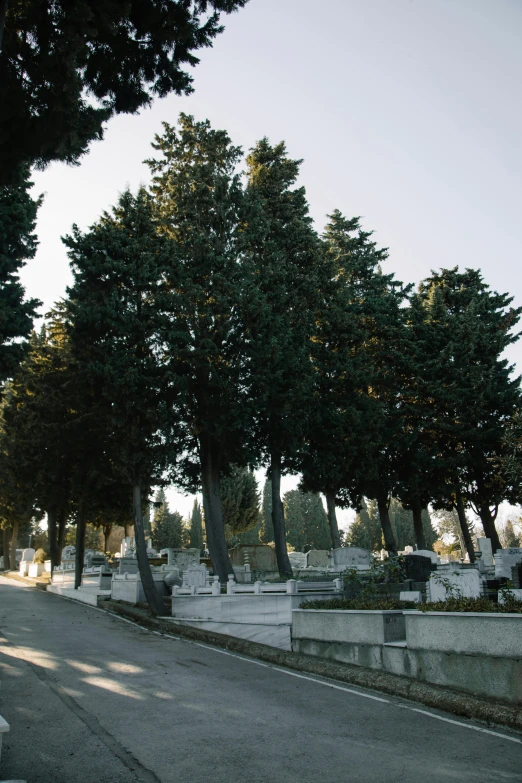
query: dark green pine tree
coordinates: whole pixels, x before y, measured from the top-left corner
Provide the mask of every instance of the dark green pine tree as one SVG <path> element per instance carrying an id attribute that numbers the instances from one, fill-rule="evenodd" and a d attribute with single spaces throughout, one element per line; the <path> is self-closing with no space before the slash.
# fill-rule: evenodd
<path id="1" fill-rule="evenodd" d="M 299 171 L 300 161 L 291 160 L 287 155 L 284 142 L 272 147 L 266 138 L 260 141 L 247 157 L 249 214 L 244 238 L 249 272 L 242 313 L 248 353 L 249 378 L 248 385 L 254 408 L 253 415 L 254 426 L 253 441 L 255 451 L 263 463 L 268 465 L 268 475 L 272 484 L 272 522 L 279 573 L 287 578 L 292 573 L 286 547 L 285 522 L 280 487 L 282 473 L 298 471 L 297 457 L 302 445 L 312 398 L 312 368 L 310 360 L 310 346 L 318 303 L 322 257 L 319 240 L 312 226 L 304 189 L 294 187 Z"/>
<path id="2" fill-rule="evenodd" d="M 256 479 L 253 473 L 247 468 L 233 466 L 228 474 L 221 478 L 221 492 L 224 521 L 228 539 L 245 533 L 255 528 L 259 520 L 259 497 Z"/>
<path id="3" fill-rule="evenodd" d="M 291 490 L 285 494 L 284 499 L 287 539 L 289 544 L 297 551 L 307 551 L 311 549 L 330 549 L 330 536 L 327 517 L 319 494 L 297 490 Z"/>
<path id="4" fill-rule="evenodd" d="M 367 501 L 362 497 L 359 510 L 354 521 L 350 526 L 346 540 L 346 545 L 360 547 L 376 553 L 381 550 L 383 546 L 382 531 L 376 500 Z"/>
<path id="5" fill-rule="evenodd" d="M 150 197 L 142 187 L 134 197 L 129 191 L 123 193 L 111 214 L 106 214 L 84 234 L 75 226 L 73 235 L 64 239 L 69 251 L 74 278 L 68 304 L 73 351 L 80 361 L 85 384 L 94 389 L 98 406 L 112 420 L 105 448 L 112 457 L 115 471 L 132 490 L 135 534 L 140 575 L 148 603 L 154 613 L 161 614 L 166 610 L 154 584 L 146 552 L 143 515 L 149 488 L 163 480 L 165 470 L 175 464 L 181 451 L 181 434 L 177 417 L 175 373 L 171 370 L 177 356 L 174 343 L 172 321 L 179 304 L 166 279 L 172 272 L 173 259 L 169 241 L 159 235 Z"/>
<path id="6" fill-rule="evenodd" d="M 196 497 L 195 499 L 190 518 L 190 538 L 189 543 L 191 548 L 199 549 L 200 553 L 203 549 L 203 522 L 202 518 L 201 507 Z"/>
<path id="7" fill-rule="evenodd" d="M 244 194 L 237 168 L 242 154 L 240 148 L 233 146 L 226 132 L 212 129 L 208 121 L 195 122 L 193 117 L 181 114 L 178 129 L 165 124 L 163 133 L 153 145 L 159 154 L 159 158 L 148 162 L 154 175 L 152 191 L 155 199 L 155 212 L 160 230 L 170 240 L 175 266 L 166 280 L 176 296 L 178 307 L 172 326 L 174 345 L 170 352 L 176 358 L 173 370 L 181 380 L 176 404 L 190 436 L 185 445 L 192 462 L 186 459 L 184 474 L 177 479 L 193 492 L 202 487 L 207 544 L 215 571 L 224 583 L 232 571 L 226 540 L 221 499 L 220 480 L 231 464 L 246 464 L 245 448 L 251 413 L 246 394 L 244 347 L 239 308 L 243 279 L 241 252 L 244 229 Z"/>
<path id="8" fill-rule="evenodd" d="M 419 549 L 432 549 L 433 545 L 439 536 L 431 524 L 431 517 L 427 509 L 421 509 L 422 540 L 423 546 L 419 546 L 419 537 L 412 510 L 405 507 L 395 498 L 392 498 L 390 503 L 389 510 L 390 517 L 397 541 L 398 549 L 402 550 L 407 546 L 417 547 Z"/>
<path id="9" fill-rule="evenodd" d="M 162 488 L 158 490 L 154 499 L 155 510 L 153 515 L 151 532 L 153 545 L 159 550 L 165 548 L 181 548 L 182 544 L 182 517 L 177 511 L 171 512 L 166 497 L 164 489 Z"/>
<path id="10" fill-rule="evenodd" d="M 212 46 L 213 39 L 224 29 L 219 22 L 220 12 L 230 13 L 244 6 L 247 0 L 138 0 L 106 0 L 102 3 L 58 0 L 44 4 L 38 0 L 26 0 L 22 3 L 5 1 L 0 5 L 8 8 L 3 31 L 4 14 L 0 13 L 0 103 L 2 110 L 0 117 L 0 179 L 10 182 L 22 162 L 42 168 L 54 159 L 76 164 L 93 140 L 102 138 L 104 125 L 112 116 L 123 113 L 134 113 L 151 104 L 154 96 L 163 97 L 172 92 L 178 95 L 191 94 L 193 77 L 186 69 L 200 62 L 194 53 L 199 49 Z"/>
<path id="11" fill-rule="evenodd" d="M 0 186 L 0 383 L 13 375 L 24 354 L 32 327 L 37 308 L 41 302 L 34 299 L 24 300 L 25 291 L 19 280 L 19 272 L 27 260 L 32 259 L 36 253 L 37 243 L 35 232 L 36 216 L 43 197 L 33 200 L 29 194 L 31 184 L 27 167 L 18 171 L 15 184 Z"/>
<path id="12" fill-rule="evenodd" d="M 419 295 L 425 314 L 428 342 L 439 349 L 436 355 L 432 349 L 422 370 L 425 388 L 429 388 L 431 415 L 428 435 L 446 457 L 446 485 L 436 502 L 455 507 L 462 518 L 466 504 L 471 505 L 480 517 L 486 537 L 491 538 L 493 549 L 501 547 L 495 521 L 499 505 L 504 500 L 520 502 L 519 489 L 502 469 L 502 459 L 506 427 L 521 404 L 520 379 L 513 376 L 507 360 L 501 358 L 506 348 L 519 338 L 512 330 L 521 317 L 522 309 L 510 307 L 513 297 L 491 291 L 478 271 L 470 269 L 460 272 L 456 269 L 442 269 L 420 284 Z"/>
<path id="13" fill-rule="evenodd" d="M 270 480 L 266 480 L 263 489 L 261 515 L 261 528 L 259 537 L 261 543 L 267 544 L 274 542 L 274 535 L 272 521 L 272 484 Z"/>
<path id="14" fill-rule="evenodd" d="M 358 218 L 347 219 L 337 210 L 331 216 L 323 237 L 324 251 L 328 281 L 324 289 L 326 293 L 317 316 L 316 331 L 311 349 L 314 366 L 314 404 L 309 418 L 308 443 L 302 459 L 303 486 L 326 494 L 332 532 L 332 543 L 336 541 L 335 503 L 357 507 L 363 494 L 377 499 L 386 548 L 393 553 L 397 547 L 388 513 L 388 502 L 396 481 L 394 440 L 399 424 L 397 397 L 401 385 L 404 321 L 402 306 L 407 290 L 393 276 L 382 274 L 381 265 L 387 257 L 386 249 L 378 249 L 369 232 L 362 231 Z"/>

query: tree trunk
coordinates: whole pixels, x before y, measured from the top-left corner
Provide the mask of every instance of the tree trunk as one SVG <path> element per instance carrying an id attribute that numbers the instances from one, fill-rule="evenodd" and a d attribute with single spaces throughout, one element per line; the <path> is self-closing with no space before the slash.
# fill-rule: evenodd
<path id="1" fill-rule="evenodd" d="M 212 562 L 214 573 L 218 575 L 221 583 L 226 584 L 228 580 L 228 576 L 234 573 L 230 559 L 225 535 L 220 486 L 220 464 L 218 446 L 206 432 L 199 435 L 199 448 L 201 468 L 203 502 L 205 514 L 205 524 L 207 544 Z"/>
<path id="2" fill-rule="evenodd" d="M 271 463 L 270 468 L 272 495 L 272 519 L 274 534 L 274 539 L 276 556 L 279 573 L 282 578 L 291 579 L 293 575 L 287 549 L 284 510 L 280 495 L 281 473 L 281 454 L 277 451 L 271 452 Z"/>
<path id="3" fill-rule="evenodd" d="M 335 493 L 331 492 L 325 493 L 327 505 L 327 512 L 329 523 L 332 546 L 333 550 L 341 547 L 338 525 L 336 514 Z"/>
<path id="4" fill-rule="evenodd" d="M 411 506 L 413 517 L 413 522 L 416 545 L 419 550 L 424 550 L 428 549 L 426 542 L 422 519 L 422 506 L 419 497 L 413 497 Z"/>
<path id="5" fill-rule="evenodd" d="M 64 509 L 59 514 L 58 529 L 57 558 L 57 565 L 61 565 L 62 559 L 62 552 L 64 547 L 65 541 L 65 537 L 67 518 L 67 514 Z"/>
<path id="6" fill-rule="evenodd" d="M 58 564 L 59 563 L 58 556 L 58 547 L 57 524 L 57 516 L 55 508 L 47 511 L 48 527 L 48 531 L 49 551 L 51 563 L 51 573 Z"/>
<path id="7" fill-rule="evenodd" d="M 4 32 L 8 0 L 0 0 L 0 53 L 2 50 L 3 34 Z"/>
<path id="8" fill-rule="evenodd" d="M 108 525 L 104 525 L 103 529 L 104 541 L 104 553 L 108 553 L 108 546 L 109 538 L 111 534 L 113 526 L 112 524 L 106 524 Z"/>
<path id="9" fill-rule="evenodd" d="M 4 566 L 4 570 L 9 571 L 11 567 L 10 564 L 10 539 L 9 534 L 10 528 L 4 527 L 2 532 L 3 534 L 3 546 Z"/>
<path id="10" fill-rule="evenodd" d="M 492 550 L 494 554 L 497 549 L 503 549 L 495 526 L 495 522 L 489 507 L 486 503 L 485 505 L 479 505 L 478 509 L 480 518 L 484 529 L 485 536 L 491 540 Z"/>
<path id="11" fill-rule="evenodd" d="M 83 500 L 80 500 L 77 516 L 76 531 L 76 542 L 75 565 L 75 589 L 80 588 L 84 564 L 85 543 L 86 521 Z"/>
<path id="12" fill-rule="evenodd" d="M 166 607 L 155 585 L 149 561 L 148 561 L 142 513 L 141 484 L 138 482 L 133 485 L 133 497 L 134 525 L 136 549 L 140 577 L 141 581 L 149 607 L 154 615 L 163 617 L 166 613 Z"/>
<path id="13" fill-rule="evenodd" d="M 16 519 L 12 527 L 12 531 L 10 553 L 10 562 L 12 570 L 16 570 L 16 551 L 18 540 L 18 534 L 19 524 Z"/>
<path id="14" fill-rule="evenodd" d="M 460 527 L 465 547 L 469 557 L 470 563 L 474 563 L 476 559 L 471 534 L 466 516 L 460 488 L 457 484 L 456 495 L 456 508 L 459 520 Z"/>
<path id="15" fill-rule="evenodd" d="M 385 547 L 389 554 L 397 554 L 397 545 L 389 514 L 388 500 L 386 496 L 382 495 L 377 498 L 377 502 L 381 526 L 383 532 Z"/>

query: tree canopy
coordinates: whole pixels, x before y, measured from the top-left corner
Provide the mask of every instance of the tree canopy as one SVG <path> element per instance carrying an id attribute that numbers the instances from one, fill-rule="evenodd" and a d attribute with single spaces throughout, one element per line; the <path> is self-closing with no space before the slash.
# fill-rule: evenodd
<path id="1" fill-rule="evenodd" d="M 0 173 L 1 181 L 8 184 L 17 178 L 20 165 L 27 164 L 42 168 L 54 160 L 75 164 L 87 150 L 90 142 L 103 137 L 104 125 L 112 116 L 123 113 L 135 113 L 150 104 L 154 96 L 163 97 L 173 92 L 179 95 L 192 93 L 193 76 L 187 71 L 199 62 L 195 52 L 210 46 L 222 29 L 219 15 L 230 13 L 244 6 L 248 0 L 93 0 L 57 0 L 51 4 L 38 1 L 8 2 L 4 31 L 0 30 Z"/>

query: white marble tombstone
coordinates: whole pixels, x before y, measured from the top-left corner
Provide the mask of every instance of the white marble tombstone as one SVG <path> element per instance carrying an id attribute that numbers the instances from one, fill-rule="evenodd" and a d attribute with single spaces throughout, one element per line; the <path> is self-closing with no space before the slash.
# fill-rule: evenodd
<path id="1" fill-rule="evenodd" d="M 522 562 L 522 547 L 514 547 L 506 549 L 497 550 L 495 554 L 495 578 L 505 577 L 511 580 L 512 576 L 511 568 Z"/>
<path id="2" fill-rule="evenodd" d="M 494 559 L 493 557 L 491 539 L 482 537 L 477 539 L 478 549 L 481 554 L 479 562 L 486 567 L 494 567 Z"/>
<path id="3" fill-rule="evenodd" d="M 307 567 L 310 567 L 322 569 L 326 569 L 328 566 L 328 558 L 330 554 L 328 550 L 319 550 L 311 549 L 306 555 L 306 563 Z"/>
<path id="4" fill-rule="evenodd" d="M 360 570 L 366 570 L 370 569 L 371 557 L 369 550 L 357 547 L 343 547 L 332 550 L 329 556 L 329 568 L 334 571 L 341 571 L 353 568 Z"/>
<path id="5" fill-rule="evenodd" d="M 446 571 L 433 573 L 427 585 L 427 597 L 429 601 L 445 601 L 450 597 L 479 598 L 482 593 L 482 583 L 479 571 L 476 569 L 470 569 L 462 570 L 451 568 Z"/>
<path id="6" fill-rule="evenodd" d="M 187 567 L 183 574 L 183 587 L 205 587 L 209 582 L 209 574 L 208 570 L 204 564 L 198 565 L 193 564 Z"/>
<path id="7" fill-rule="evenodd" d="M 34 557 L 36 553 L 35 549 L 30 547 L 25 549 L 24 548 L 21 558 L 21 562 L 33 563 Z"/>
<path id="8" fill-rule="evenodd" d="M 289 552 L 288 555 L 291 566 L 294 569 L 304 569 L 306 566 L 306 554 L 299 552 Z"/>
<path id="9" fill-rule="evenodd" d="M 414 550 L 411 554 L 415 556 L 422 556 L 431 558 L 432 563 L 437 564 L 439 561 L 437 553 L 432 550 Z"/>

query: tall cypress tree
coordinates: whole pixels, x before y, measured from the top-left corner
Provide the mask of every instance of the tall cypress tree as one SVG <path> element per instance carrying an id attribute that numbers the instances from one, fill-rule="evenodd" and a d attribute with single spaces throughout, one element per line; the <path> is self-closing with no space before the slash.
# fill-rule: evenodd
<path id="1" fill-rule="evenodd" d="M 201 551 L 203 547 L 203 531 L 201 507 L 196 497 L 195 499 L 190 518 L 190 547 Z"/>
<path id="2" fill-rule="evenodd" d="M 149 606 L 157 615 L 164 612 L 163 603 L 155 587 L 147 558 L 143 519 L 144 501 L 150 487 L 162 480 L 165 469 L 176 462 L 180 446 L 180 434 L 176 412 L 176 387 L 171 365 L 176 362 L 176 352 L 172 350 L 172 317 L 178 302 L 166 282 L 167 272 L 172 273 L 172 262 L 168 239 L 159 237 L 149 194 L 141 187 L 136 196 L 127 191 L 121 195 L 117 206 L 84 234 L 74 227 L 73 235 L 64 239 L 71 259 L 75 283 L 69 290 L 69 309 L 73 349 L 80 359 L 85 383 L 94 387 L 100 408 L 112 419 L 106 446 L 112 456 L 116 470 L 132 489 L 135 534 L 140 575 Z"/>
<path id="3" fill-rule="evenodd" d="M 233 146 L 226 132 L 212 129 L 208 121 L 195 122 L 193 117 L 181 114 L 178 129 L 165 124 L 163 135 L 157 137 L 153 145 L 160 156 L 148 162 L 154 175 L 152 189 L 155 199 L 155 212 L 160 231 L 169 238 L 176 263 L 167 279 L 179 306 L 172 325 L 173 353 L 176 357 L 174 370 L 181 380 L 177 405 L 191 437 L 186 443 L 187 451 L 197 459 L 197 472 L 187 461 L 184 480 L 192 491 L 202 486 L 207 543 L 215 571 L 224 583 L 232 572 L 225 535 L 220 486 L 220 477 L 230 464 L 245 464 L 244 444 L 249 422 L 245 392 L 244 342 L 240 330 L 239 302 L 241 297 L 242 271 L 240 248 L 244 214 L 244 195 L 237 167 L 241 156 L 241 149 Z"/>
<path id="4" fill-rule="evenodd" d="M 263 487 L 262 503 L 261 514 L 262 518 L 261 522 L 260 539 L 261 543 L 267 544 L 274 541 L 274 537 L 272 519 L 272 485 L 270 480 L 266 480 Z"/>
<path id="5" fill-rule="evenodd" d="M 327 517 L 319 494 L 297 490 L 291 490 L 285 494 L 284 499 L 287 534 L 288 543 L 298 551 L 308 551 L 308 549 L 330 549 L 330 537 Z"/>
<path id="6" fill-rule="evenodd" d="M 19 280 L 19 272 L 27 260 L 32 259 L 36 253 L 37 243 L 35 232 L 36 214 L 43 198 L 32 199 L 28 192 L 31 186 L 28 168 L 18 169 L 15 182 L 9 186 L 0 186 L 0 382 L 11 376 L 15 371 L 24 354 L 39 302 L 35 299 L 26 300 L 24 289 Z"/>
<path id="7" fill-rule="evenodd" d="M 519 320 L 522 309 L 510 307 L 513 297 L 491 291 L 478 271 L 470 269 L 460 272 L 456 269 L 442 269 L 420 284 L 419 293 L 421 304 L 424 309 L 429 344 L 440 348 L 435 355 L 432 348 L 422 369 L 424 388 L 429 380 L 429 396 L 432 413 L 429 435 L 442 454 L 446 455 L 446 490 L 441 492 L 441 503 L 454 505 L 462 518 L 465 504 L 470 504 L 481 518 L 485 535 L 491 539 L 494 549 L 501 547 L 494 521 L 501 501 L 519 502 L 519 490 L 501 468 L 506 426 L 521 404 L 520 379 L 512 376 L 512 368 L 502 356 L 504 350 L 519 338 L 512 330 Z"/>
<path id="8" fill-rule="evenodd" d="M 245 233 L 250 285 L 244 299 L 243 314 L 250 372 L 249 389 L 254 407 L 254 441 L 256 452 L 269 468 L 268 472 L 272 486 L 272 522 L 278 567 L 281 576 L 292 576 L 286 546 L 284 511 L 280 492 L 281 476 L 285 471 L 297 471 L 297 456 L 302 445 L 307 418 L 312 400 L 312 369 L 310 359 L 310 346 L 319 296 L 319 270 L 322 259 L 319 241 L 313 229 L 304 189 L 294 187 L 299 171 L 300 161 L 289 159 L 284 142 L 272 147 L 266 138 L 260 141 L 247 157 L 248 177 L 249 220 Z"/>
<path id="9" fill-rule="evenodd" d="M 155 505 L 155 509 L 152 521 L 152 529 L 151 529 L 153 545 L 159 549 L 166 548 L 180 548 L 182 545 L 182 517 L 177 511 L 171 512 L 166 497 L 164 489 L 162 488 L 158 490 L 154 499 Z"/>
<path id="10" fill-rule="evenodd" d="M 331 216 L 323 236 L 323 242 L 326 267 L 323 273 L 325 295 L 319 310 L 311 350 L 314 367 L 314 403 L 309 421 L 308 442 L 302 460 L 303 486 L 326 493 L 333 546 L 338 545 L 335 503 L 357 507 L 363 495 L 376 497 L 387 550 L 397 551 L 388 511 L 389 497 L 395 484 L 394 438 L 398 425 L 397 395 L 401 385 L 402 348 L 404 321 L 401 307 L 406 291 L 392 274 L 382 274 L 381 265 L 387 257 L 387 250 L 378 248 L 370 233 L 361 230 L 359 218 L 347 219 L 337 209 Z"/>
<path id="11" fill-rule="evenodd" d="M 241 468 L 237 466 L 233 466 L 228 474 L 222 477 L 221 482 L 223 512 L 227 533 L 227 537 L 236 536 L 251 530 L 259 523 L 259 498 L 255 476 L 248 468 Z"/>

